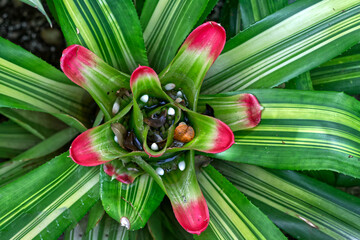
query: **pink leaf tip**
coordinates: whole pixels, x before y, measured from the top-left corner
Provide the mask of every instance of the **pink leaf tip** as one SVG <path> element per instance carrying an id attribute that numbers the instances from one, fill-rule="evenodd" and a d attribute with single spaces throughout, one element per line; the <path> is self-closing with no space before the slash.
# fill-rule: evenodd
<path id="1" fill-rule="evenodd" d="M 261 119 L 261 113 L 263 108 L 259 103 L 257 99 L 254 95 L 250 94 L 244 94 L 244 96 L 238 101 L 240 102 L 246 106 L 247 110 L 247 115 L 249 123 L 248 122 L 248 127 L 254 127 L 258 125 L 260 123 Z"/>
<path id="2" fill-rule="evenodd" d="M 196 50 L 209 49 L 209 56 L 212 60 L 213 63 L 220 54 L 224 47 L 226 40 L 226 34 L 224 28 L 215 22 L 206 22 L 198 27 L 193 31 L 190 34 L 185 41 L 184 44 L 188 45 L 188 49 L 192 50 Z"/>
<path id="3" fill-rule="evenodd" d="M 89 50 L 79 45 L 71 45 L 64 50 L 62 56 L 60 60 L 60 66 L 62 70 L 68 78 L 76 84 L 82 86 L 85 80 L 82 70 L 86 66 L 91 68 L 96 65 L 96 60 L 97 56 Z"/>
<path id="4" fill-rule="evenodd" d="M 198 199 L 190 201 L 189 203 L 183 204 L 173 204 L 173 210 L 177 220 L 184 229 L 188 232 L 194 234 L 200 235 L 207 227 L 209 223 L 210 218 L 207 204 L 205 199 L 202 194 Z"/>
<path id="5" fill-rule="evenodd" d="M 70 156 L 74 162 L 80 165 L 85 166 L 96 166 L 104 163 L 106 162 L 102 161 L 100 156 L 93 148 L 92 144 L 91 135 L 90 137 L 91 130 L 87 130 L 89 131 L 84 132 L 77 137 L 72 143 L 71 147 L 70 148 Z"/>

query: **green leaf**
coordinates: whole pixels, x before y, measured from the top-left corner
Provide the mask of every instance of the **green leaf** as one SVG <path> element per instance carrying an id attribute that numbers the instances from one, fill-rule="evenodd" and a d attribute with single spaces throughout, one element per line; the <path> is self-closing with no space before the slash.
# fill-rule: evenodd
<path id="1" fill-rule="evenodd" d="M 54 134 L 45 140 L 41 142 L 24 152 L 18 155 L 11 160 L 16 161 L 22 160 L 24 161 L 35 158 L 43 157 L 59 149 L 72 140 L 79 132 L 76 130 L 72 128 L 67 128 L 65 129 L 60 131 Z"/>
<path id="2" fill-rule="evenodd" d="M 291 171 L 267 170 L 251 165 L 223 162 L 216 161 L 214 164 L 238 189 L 248 196 L 250 200 L 262 210 L 280 227 L 294 236 L 306 239 L 358 239 L 360 236 L 360 227 L 358 223 L 360 222 L 360 199 L 343 192 L 318 181 Z"/>
<path id="3" fill-rule="evenodd" d="M 145 0 L 133 0 L 134 5 L 136 9 L 137 13 L 140 18 L 141 14 L 141 13 L 143 9 Z"/>
<path id="4" fill-rule="evenodd" d="M 5 103 L 1 103 L 2 106 L 20 108 L 27 110 L 32 110 L 46 112 L 62 119 L 71 119 L 75 123 L 80 121 L 79 126 L 88 124 L 88 117 L 92 110 L 90 106 L 91 99 L 86 92 L 69 81 L 65 75 L 55 68 L 16 45 L 0 37 L 0 45 L 2 50 L 0 53 L 0 90 L 1 98 L 5 98 Z M 84 130 L 84 126 L 82 129 L 78 128 L 80 130 Z"/>
<path id="5" fill-rule="evenodd" d="M 100 178 L 100 192 L 101 198 L 105 211 L 113 218 L 129 229 L 136 230 L 144 227 L 147 221 L 155 209 L 158 207 L 164 196 L 162 189 L 157 185 L 153 178 L 146 174 L 138 177 L 135 180 L 132 184 L 124 184 L 114 179 L 113 179 L 103 171 L 103 167 L 101 167 Z"/>
<path id="6" fill-rule="evenodd" d="M 311 71 L 311 78 L 313 82 L 314 88 L 317 90 L 340 91 L 344 92 L 351 95 L 360 94 L 360 45 L 358 44 L 352 49 L 347 53 L 339 57 L 333 59 L 316 68 Z"/>
<path id="7" fill-rule="evenodd" d="M 208 16 L 213 10 L 214 8 L 217 4 L 219 0 L 208 0 L 208 2 L 205 9 L 202 14 L 195 26 L 199 26 L 200 25 L 205 21 Z"/>
<path id="8" fill-rule="evenodd" d="M 236 36 L 226 44 L 223 52 L 208 72 L 203 85 L 203 93 L 215 93 L 238 90 L 249 88 L 268 88 L 276 86 L 335 57 L 359 41 L 360 3 L 356 0 L 343 1 L 329 0 L 320 1 L 316 0 L 295 1 L 296 2 L 264 19 Z"/>
<path id="9" fill-rule="evenodd" d="M 104 216 L 106 217 L 105 215 L 105 211 L 102 204 L 101 200 L 99 199 L 97 203 L 93 206 L 89 212 L 88 221 L 87 220 L 86 230 L 86 234 L 87 234 L 96 227 Z"/>
<path id="10" fill-rule="evenodd" d="M 51 239 L 59 237 L 70 224 L 78 222 L 85 214 L 96 202 L 99 196 L 99 167 L 87 168 L 76 164 L 68 157 L 69 153 L 66 152 L 4 187 L 0 188 L 0 203 L 2 207 L 0 210 L 0 233 L 3 239 L 32 239 L 36 238 Z"/>
<path id="11" fill-rule="evenodd" d="M 45 140 L 32 147 L 13 158 L 9 161 L 0 164 L 0 186 L 4 185 L 12 181 L 44 163 L 50 160 L 54 157 L 60 153 L 62 153 L 61 148 L 78 134 L 77 130 L 71 128 L 67 128 L 57 133 Z M 16 141 L 19 142 L 19 140 Z"/>
<path id="12" fill-rule="evenodd" d="M 301 74 L 300 75 L 286 83 L 286 88 L 288 89 L 307 90 L 314 90 L 311 77 L 310 76 L 310 72 L 306 72 Z"/>
<path id="13" fill-rule="evenodd" d="M 130 73 L 139 65 L 148 65 L 140 23 L 134 6 L 131 0 L 124 0 L 120 1 L 112 0 L 97 1 L 85 0 L 76 1 L 72 0 L 61 0 L 54 1 L 57 13 L 59 17 L 61 27 L 68 45 L 77 44 L 81 45 L 89 49 L 106 62 L 112 66 L 126 73 Z"/>
<path id="14" fill-rule="evenodd" d="M 269 15 L 283 8 L 288 5 L 288 0 L 261 0 L 257 1 L 249 0 L 238 0 L 240 9 L 243 29 L 245 29 L 256 22 L 257 22 Z"/>
<path id="15" fill-rule="evenodd" d="M 255 95 L 264 108 L 260 125 L 250 130 L 239 131 L 235 133 L 235 144 L 227 151 L 213 155 L 217 158 L 263 166 L 271 168 L 298 170 L 331 170 L 359 178 L 360 158 L 359 150 L 360 144 L 359 132 L 360 128 L 360 102 L 354 98 L 341 93 L 330 92 L 273 89 L 269 90 L 258 90 L 246 91 Z"/>
<path id="16" fill-rule="evenodd" d="M 221 25 L 225 28 L 227 37 L 227 39 L 229 39 L 233 37 L 238 33 L 240 32 L 241 28 L 241 20 L 240 5 L 239 0 L 227 0 L 223 7 L 222 8 L 220 14 L 220 21 Z"/>
<path id="17" fill-rule="evenodd" d="M 13 121 L 36 136 L 43 140 L 48 137 L 60 130 L 65 128 L 66 126 L 65 124 L 52 116 L 48 114 L 40 112 L 28 111 L 17 109 L 4 108 L 0 108 L 0 113 Z"/>
<path id="18" fill-rule="evenodd" d="M 208 0 L 161 0 L 157 1 L 149 0 L 145 2 L 145 5 L 140 19 L 144 34 L 144 38 L 150 65 L 157 72 L 159 72 L 167 66 L 174 57 L 178 49 L 187 36 L 195 25 L 205 9 L 207 5 Z"/>
<path id="19" fill-rule="evenodd" d="M 50 19 L 44 9 L 42 4 L 40 0 L 20 0 L 23 2 L 39 10 L 46 18 L 50 25 L 51 28 L 52 26 L 52 24 Z"/>
<path id="20" fill-rule="evenodd" d="M 272 239 L 276 240 L 283 239 L 287 239 L 283 235 L 280 230 L 276 228 L 270 220 L 227 180 L 218 172 L 213 167 L 209 166 L 200 170 L 198 176 L 198 180 L 208 204 L 210 213 L 210 222 L 208 228 L 198 237 L 195 239 Z"/>
<path id="21" fill-rule="evenodd" d="M 0 123 L 0 158 L 11 158 L 19 154 L 25 150 L 28 149 L 41 141 L 39 138 L 33 135 L 26 130 L 15 123 L 10 121 Z"/>
<path id="22" fill-rule="evenodd" d="M 82 239 L 85 240 L 98 240 L 102 239 L 115 240 L 128 240 L 129 238 L 129 233 L 130 233 L 126 228 L 122 226 L 116 221 L 106 214 L 105 214 L 103 218 L 101 220 L 98 225 L 97 225 Z"/>
<path id="23" fill-rule="evenodd" d="M 148 221 L 147 224 L 150 233 L 153 239 L 159 240 L 172 239 L 179 239 L 179 236 L 175 234 L 174 228 L 169 221 L 165 215 L 160 209 L 160 206 L 151 216 Z"/>

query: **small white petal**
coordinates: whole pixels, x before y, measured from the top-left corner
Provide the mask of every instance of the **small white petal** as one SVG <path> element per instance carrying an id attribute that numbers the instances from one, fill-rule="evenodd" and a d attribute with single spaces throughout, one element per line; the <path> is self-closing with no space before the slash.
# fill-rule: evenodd
<path id="1" fill-rule="evenodd" d="M 114 140 L 117 144 L 118 143 L 118 139 L 117 136 L 114 136 Z"/>
<path id="2" fill-rule="evenodd" d="M 179 98 L 183 97 L 183 95 L 181 91 L 178 91 L 177 93 L 177 97 L 179 97 Z"/>
<path id="3" fill-rule="evenodd" d="M 263 106 L 260 106 L 260 109 L 261 111 L 265 109 L 264 108 Z"/>
<path id="4" fill-rule="evenodd" d="M 185 161 L 182 161 L 178 163 L 178 166 L 180 171 L 184 171 L 186 166 Z"/>
<path id="5" fill-rule="evenodd" d="M 182 98 L 176 98 L 175 102 L 179 103 L 182 102 Z"/>
<path id="6" fill-rule="evenodd" d="M 149 99 L 149 96 L 147 95 L 143 95 L 140 99 L 142 102 L 147 103 Z"/>
<path id="7" fill-rule="evenodd" d="M 188 125 L 184 122 L 180 122 L 178 125 L 180 126 L 181 125 Z"/>
<path id="8" fill-rule="evenodd" d="M 159 149 L 158 145 L 155 143 L 154 142 L 151 146 L 151 149 L 154 151 L 158 151 Z"/>
<path id="9" fill-rule="evenodd" d="M 121 226 L 123 226 L 127 228 L 129 231 L 130 227 L 130 223 L 129 221 L 126 217 L 122 217 L 120 220 Z"/>
<path id="10" fill-rule="evenodd" d="M 113 115 L 115 115 L 119 112 L 120 106 L 118 99 L 117 99 L 113 105 L 112 110 Z"/>
<path id="11" fill-rule="evenodd" d="M 161 176 L 164 175 L 165 172 L 163 171 L 165 170 L 159 167 L 156 169 L 156 173 Z"/>
<path id="12" fill-rule="evenodd" d="M 164 88 L 165 88 L 165 90 L 169 91 L 174 89 L 176 85 L 173 83 L 169 83 L 167 84 L 166 84 Z"/>
<path id="13" fill-rule="evenodd" d="M 76 27 L 76 32 L 79 36 L 80 32 L 78 28 L 77 29 Z"/>
<path id="14" fill-rule="evenodd" d="M 171 116 L 175 115 L 175 112 L 174 108 L 171 107 L 169 108 L 167 113 L 169 113 L 167 114 Z"/>

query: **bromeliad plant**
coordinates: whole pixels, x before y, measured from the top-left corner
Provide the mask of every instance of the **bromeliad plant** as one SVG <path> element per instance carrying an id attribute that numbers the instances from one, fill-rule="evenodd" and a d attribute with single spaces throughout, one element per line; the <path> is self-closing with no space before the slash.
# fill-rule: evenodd
<path id="1" fill-rule="evenodd" d="M 196 179 L 194 161 L 193 150 L 209 153 L 220 153 L 231 147 L 234 142 L 234 136 L 232 131 L 224 122 L 209 116 L 203 115 L 189 109 L 196 109 L 201 83 L 207 71 L 220 54 L 225 44 L 226 37 L 224 28 L 214 22 L 207 22 L 195 29 L 187 38 L 172 62 L 160 75 L 160 79 L 151 67 L 141 66 L 135 69 L 130 78 L 130 84 L 125 75 L 111 67 L 89 50 L 79 45 L 72 45 L 64 51 L 61 60 L 61 67 L 65 74 L 75 83 L 87 90 L 94 98 L 106 117 L 111 119 L 102 125 L 88 130 L 77 137 L 72 144 L 70 150 L 70 157 L 78 164 L 85 166 L 92 166 L 103 165 L 102 170 L 111 177 L 125 184 L 130 184 L 138 177 L 145 173 L 152 175 L 170 199 L 176 217 L 179 222 L 189 233 L 199 234 L 205 230 L 209 222 L 209 214 L 207 205 Z M 241 94 L 237 97 L 238 113 L 242 117 L 237 120 L 237 128 L 247 128 L 256 126 L 260 120 L 261 108 L 255 97 L 250 94 Z M 132 224 L 126 216 L 120 216 L 120 222 L 129 229 L 138 229 L 138 224 Z M 115 219 L 119 219 L 118 213 L 114 213 L 110 209 L 107 213 Z M 102 194 L 104 199 L 109 195 L 114 194 L 105 188 Z M 103 89 L 103 85 L 114 85 L 120 89 Z M 186 154 L 184 150 L 191 150 Z"/>
<path id="2" fill-rule="evenodd" d="M 0 164 L 0 239 L 57 239 L 64 231 L 66 239 L 282 239 L 287 238 L 277 227 L 298 239 L 360 239 L 360 200 L 333 187 L 359 185 L 360 153 L 360 102 L 344 93 L 317 91 L 313 90 L 345 91 L 350 94 L 360 94 L 358 82 L 359 68 L 360 4 L 358 0 L 328 0 L 268 1 L 230 0 L 223 6 L 219 23 L 203 21 L 217 2 L 213 0 L 149 0 L 145 1 L 115 0 L 47 0 L 48 6 L 62 30 L 68 44 L 60 61 L 63 73 L 7 40 L 0 38 L 0 113 L 10 120 L 0 124 L 0 158 L 11 159 Z M 39 1 L 30 1 L 32 5 L 44 12 Z M 286 82 L 287 89 L 272 88 Z M 352 49 L 341 56 L 333 58 L 355 45 Z"/>

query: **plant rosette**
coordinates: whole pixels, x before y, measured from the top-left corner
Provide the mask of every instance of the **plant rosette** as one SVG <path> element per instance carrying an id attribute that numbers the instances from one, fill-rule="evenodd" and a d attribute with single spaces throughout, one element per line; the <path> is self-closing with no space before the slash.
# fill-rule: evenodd
<path id="1" fill-rule="evenodd" d="M 220 153 L 230 148 L 234 142 L 234 133 L 227 124 L 214 117 L 214 109 L 208 105 L 206 112 L 197 113 L 197 102 L 202 82 L 207 72 L 223 49 L 226 39 L 225 29 L 215 22 L 207 22 L 196 28 L 187 38 L 172 61 L 159 75 L 150 67 L 140 66 L 134 70 L 130 77 L 113 68 L 89 50 L 79 45 L 73 45 L 64 50 L 61 60 L 61 68 L 72 81 L 89 92 L 104 114 L 106 122 L 82 133 L 73 142 L 70 149 L 70 156 L 75 163 L 85 166 L 103 165 L 101 171 L 124 184 L 132 184 L 136 178 L 144 174 L 151 175 L 169 198 L 178 221 L 185 230 L 193 234 L 199 234 L 207 228 L 209 221 L 209 213 L 207 205 L 196 178 L 194 160 L 194 151 L 209 153 Z M 236 97 L 242 119 L 238 121 L 236 129 L 244 129 L 256 126 L 260 121 L 262 108 L 255 97 L 250 94 L 241 94 Z M 127 218 L 121 218 L 121 224 L 132 230 L 136 229 Z"/>

